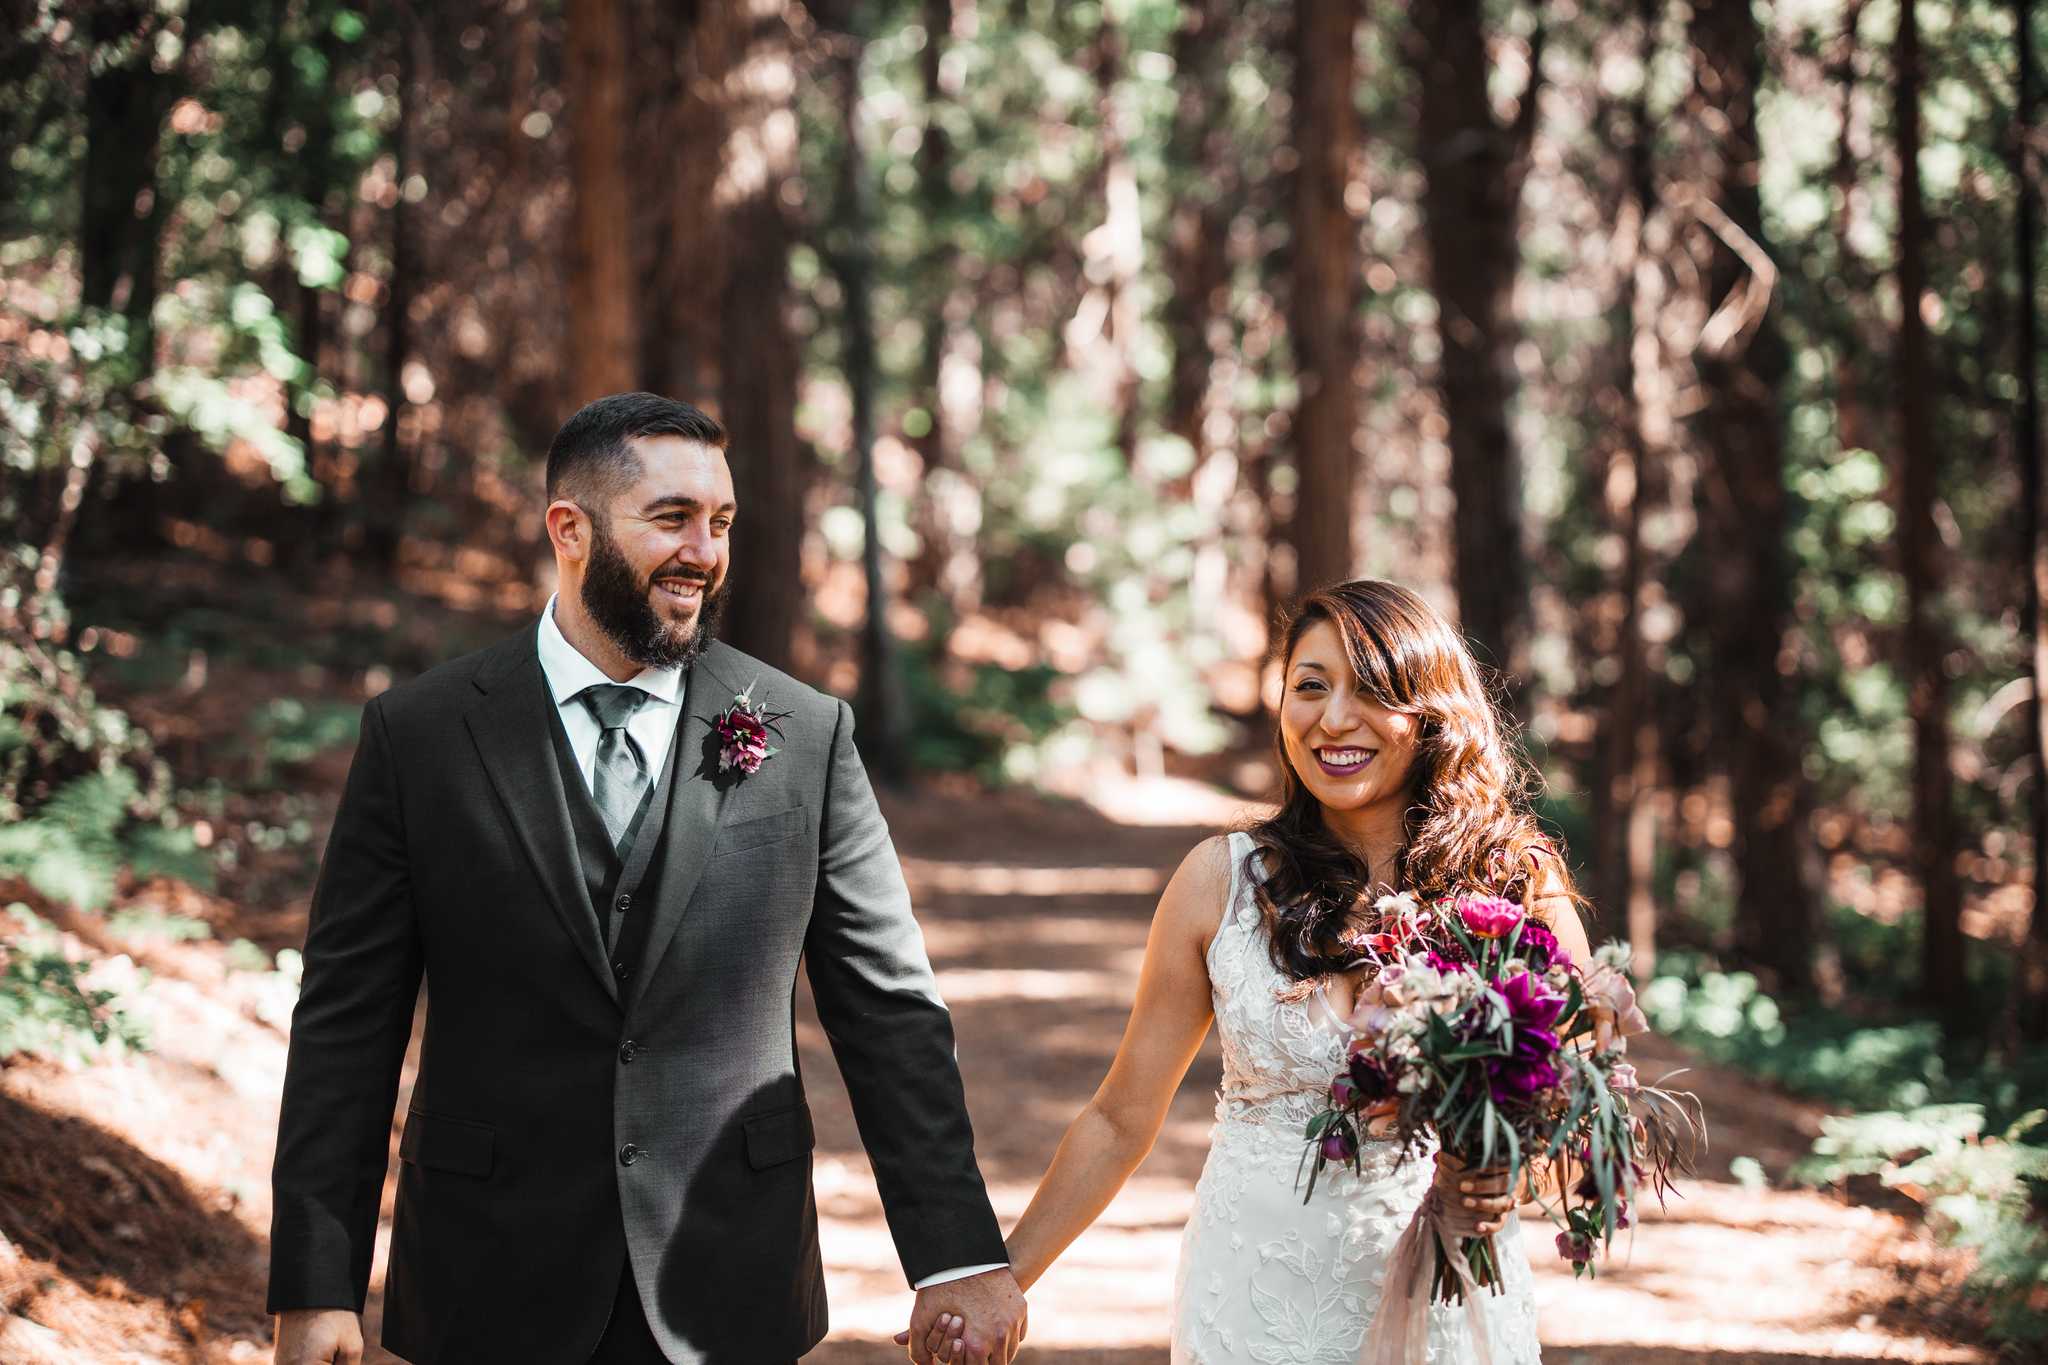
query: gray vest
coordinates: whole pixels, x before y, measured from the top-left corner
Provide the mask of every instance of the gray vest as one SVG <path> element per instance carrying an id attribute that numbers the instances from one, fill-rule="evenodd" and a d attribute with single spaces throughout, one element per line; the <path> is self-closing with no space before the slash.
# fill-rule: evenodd
<path id="1" fill-rule="evenodd" d="M 654 860 L 660 850 L 674 777 L 680 759 L 676 734 L 672 734 L 659 780 L 645 793 L 616 851 L 556 712 L 550 733 L 562 775 L 583 885 L 618 977 L 624 981 L 634 967 L 642 934 L 624 932 L 629 922 L 635 922 L 636 898 L 642 885 L 653 882 Z M 677 705 L 678 735 L 686 707 Z M 622 953 L 622 947 L 631 949 L 631 958 Z"/>

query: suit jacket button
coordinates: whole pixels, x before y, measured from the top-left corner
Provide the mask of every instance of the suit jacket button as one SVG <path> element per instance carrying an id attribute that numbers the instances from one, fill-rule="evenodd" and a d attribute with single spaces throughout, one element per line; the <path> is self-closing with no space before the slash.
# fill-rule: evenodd
<path id="1" fill-rule="evenodd" d="M 623 913 L 631 910 L 632 898 L 630 894 L 622 894 L 617 898 L 616 905 L 617 911 Z"/>
<path id="2" fill-rule="evenodd" d="M 615 978 L 622 981 L 626 980 L 630 975 L 630 968 L 622 961 L 612 963 L 612 968 Z"/>
<path id="3" fill-rule="evenodd" d="M 619 1059 L 622 1064 L 630 1063 L 634 1058 L 638 1049 L 637 1041 L 628 1039 L 621 1044 L 618 1050 Z"/>
<path id="4" fill-rule="evenodd" d="M 643 1151 L 634 1144 L 628 1143 L 621 1147 L 619 1154 L 619 1160 L 622 1166 L 631 1166 L 643 1155 Z"/>

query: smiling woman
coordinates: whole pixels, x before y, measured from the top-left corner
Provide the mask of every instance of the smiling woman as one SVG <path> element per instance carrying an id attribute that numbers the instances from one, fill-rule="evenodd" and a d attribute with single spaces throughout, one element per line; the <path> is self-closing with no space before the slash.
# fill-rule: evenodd
<path id="1" fill-rule="evenodd" d="M 1465 640 L 1424 599 L 1398 584 L 1361 579 L 1327 588 L 1303 600 L 1281 634 L 1278 653 L 1286 678 L 1276 734 L 1282 769 L 1279 810 L 1250 830 L 1260 909 L 1267 922 L 1276 968 L 1305 984 L 1340 973 L 1355 959 L 1354 937 L 1373 930 L 1371 906 L 1385 893 L 1406 889 L 1428 898 L 1472 890 L 1523 899 L 1540 857 L 1546 906 L 1576 904 L 1564 868 L 1526 808 L 1529 776 Z"/>

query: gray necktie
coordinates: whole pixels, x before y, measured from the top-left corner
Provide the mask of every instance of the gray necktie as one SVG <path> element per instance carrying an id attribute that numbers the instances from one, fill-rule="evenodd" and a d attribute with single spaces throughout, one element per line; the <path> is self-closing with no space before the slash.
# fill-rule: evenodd
<path id="1" fill-rule="evenodd" d="M 642 753 L 625 728 L 648 694 L 636 687 L 612 684 L 592 686 L 577 695 L 601 726 L 593 778 L 593 795 L 616 850 L 627 831 L 651 782 Z"/>

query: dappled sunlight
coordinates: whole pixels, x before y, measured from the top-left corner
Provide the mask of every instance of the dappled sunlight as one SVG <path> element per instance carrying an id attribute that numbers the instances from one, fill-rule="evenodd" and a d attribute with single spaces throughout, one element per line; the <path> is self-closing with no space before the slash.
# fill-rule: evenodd
<path id="1" fill-rule="evenodd" d="M 1166 878 L 1160 870 L 1151 867 L 1087 866 L 1029 866 L 1010 864 L 949 862 L 907 856 L 902 863 L 911 887 L 922 893 L 1000 897 L 1023 896 L 1029 897 L 1127 895 L 1154 896 L 1164 888 Z"/>
<path id="2" fill-rule="evenodd" d="M 1099 1002 L 1129 996 L 1136 977 L 1105 971 L 1053 971 L 1013 968 L 981 970 L 953 969 L 940 972 L 941 993 L 951 1004 L 1007 999 Z"/>

